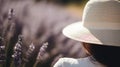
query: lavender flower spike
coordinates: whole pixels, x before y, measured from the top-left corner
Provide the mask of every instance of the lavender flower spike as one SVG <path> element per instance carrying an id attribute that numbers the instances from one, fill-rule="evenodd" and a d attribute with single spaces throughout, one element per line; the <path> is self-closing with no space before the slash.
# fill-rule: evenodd
<path id="1" fill-rule="evenodd" d="M 27 61 L 28 63 L 28 60 L 31 56 L 32 52 L 34 51 L 35 47 L 33 43 L 31 43 L 31 46 L 30 44 L 29 48 L 26 53 L 26 58 L 25 56 L 24 61 Z"/>
<path id="2" fill-rule="evenodd" d="M 14 54 L 12 56 L 14 60 L 14 63 L 15 67 L 20 67 L 22 62 L 22 38 L 20 34 L 18 40 L 18 41 L 15 46 L 14 49 Z"/>
<path id="3" fill-rule="evenodd" d="M 12 8 L 11 8 L 8 13 L 8 18 L 10 21 L 13 17 L 14 13 L 14 9 Z"/>
<path id="4" fill-rule="evenodd" d="M 27 51 L 32 52 L 35 48 L 35 47 L 33 43 L 29 46 L 29 50 Z"/>
<path id="5" fill-rule="evenodd" d="M 4 63 L 6 58 L 5 53 L 5 47 L 4 42 L 2 37 L 0 37 L 0 63 Z"/>
<path id="6" fill-rule="evenodd" d="M 40 60 L 42 57 L 46 52 L 46 50 L 48 46 L 48 42 L 47 42 L 43 44 L 39 51 L 37 58 L 37 60 Z"/>

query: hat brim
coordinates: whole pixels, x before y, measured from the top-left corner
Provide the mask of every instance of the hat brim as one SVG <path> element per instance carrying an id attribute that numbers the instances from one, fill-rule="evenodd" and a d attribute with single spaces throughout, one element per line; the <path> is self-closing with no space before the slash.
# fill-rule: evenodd
<path id="1" fill-rule="evenodd" d="M 101 29 L 97 28 L 99 29 L 93 27 L 92 29 L 87 29 L 89 28 L 84 27 L 82 22 L 75 22 L 77 23 L 73 23 L 69 25 L 63 29 L 63 34 L 67 37 L 78 41 L 83 42 L 97 44 L 101 45 L 116 46 L 120 46 L 120 45 L 117 44 L 120 44 L 120 40 L 119 42 L 120 39 L 119 35 L 120 33 L 120 31 L 118 30 L 112 30 L 104 28 L 105 29 Z"/>
<path id="2" fill-rule="evenodd" d="M 79 41 L 83 42 L 90 43 L 102 44 L 89 30 L 85 27 L 83 26 L 82 22 L 78 22 L 71 24 L 64 28 L 63 30 L 63 34 L 69 38 Z"/>

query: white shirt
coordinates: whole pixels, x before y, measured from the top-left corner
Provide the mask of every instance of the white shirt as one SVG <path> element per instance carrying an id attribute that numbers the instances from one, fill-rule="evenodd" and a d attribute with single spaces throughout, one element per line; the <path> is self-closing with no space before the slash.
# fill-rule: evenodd
<path id="1" fill-rule="evenodd" d="M 106 67 L 97 62 L 93 62 L 89 60 L 89 57 L 87 57 L 85 58 L 76 59 L 72 58 L 62 58 L 58 60 L 58 62 L 52 67 Z"/>

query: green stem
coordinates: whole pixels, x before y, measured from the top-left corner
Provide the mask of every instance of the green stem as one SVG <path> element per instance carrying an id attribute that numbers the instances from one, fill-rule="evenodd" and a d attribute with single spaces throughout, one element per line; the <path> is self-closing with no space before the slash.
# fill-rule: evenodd
<path id="1" fill-rule="evenodd" d="M 24 63 L 23 62 L 22 67 L 25 67 L 26 65 L 26 63 Z"/>
<path id="2" fill-rule="evenodd" d="M 14 62 L 12 61 L 10 65 L 10 67 L 14 67 L 13 64 L 14 66 Z"/>
<path id="3" fill-rule="evenodd" d="M 36 61 L 33 66 L 33 67 L 37 67 L 37 65 L 39 62 L 40 61 Z"/>
<path id="4" fill-rule="evenodd" d="M 0 64 L 0 67 L 3 67 L 3 64 Z"/>

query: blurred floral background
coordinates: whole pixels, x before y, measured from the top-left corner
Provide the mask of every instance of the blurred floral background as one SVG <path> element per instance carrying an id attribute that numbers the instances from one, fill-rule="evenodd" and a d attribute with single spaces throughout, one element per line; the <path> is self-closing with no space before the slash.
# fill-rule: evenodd
<path id="1" fill-rule="evenodd" d="M 62 34 L 62 30 L 65 26 L 70 24 L 74 22 L 80 21 L 82 16 L 83 8 L 87 0 L 0 0 L 0 67 L 53 67 L 54 63 L 56 63 L 59 58 L 64 57 L 69 57 L 78 58 L 86 56 L 86 55 L 82 47 L 79 42 L 72 40 L 66 37 Z"/>

